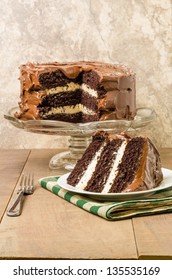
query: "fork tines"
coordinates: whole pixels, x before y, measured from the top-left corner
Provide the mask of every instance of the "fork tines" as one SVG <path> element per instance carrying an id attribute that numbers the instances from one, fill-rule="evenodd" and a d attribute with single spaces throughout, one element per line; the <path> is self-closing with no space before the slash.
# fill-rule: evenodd
<path id="1" fill-rule="evenodd" d="M 33 192 L 34 188 L 34 174 L 32 173 L 28 173 L 30 174 L 26 175 L 23 173 L 21 177 L 21 179 L 19 185 L 19 190 L 23 190 L 25 192 L 29 192 L 29 191 Z"/>

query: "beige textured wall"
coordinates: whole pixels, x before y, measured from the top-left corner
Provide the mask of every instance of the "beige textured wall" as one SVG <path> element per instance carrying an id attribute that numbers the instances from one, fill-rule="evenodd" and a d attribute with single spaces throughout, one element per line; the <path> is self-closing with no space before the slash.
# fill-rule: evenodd
<path id="1" fill-rule="evenodd" d="M 69 0 L 1 0 L 0 19 L 0 61 L 1 65 L 0 78 L 0 116 L 1 120 L 0 131 L 0 147 L 5 148 L 20 148 L 59 147 L 67 144 L 67 137 L 59 137 L 33 134 L 16 129 L 2 117 L 11 107 L 16 106 L 19 99 L 19 83 L 18 79 L 19 73 L 18 66 L 29 61 L 41 62 L 87 60 L 98 60 L 112 63 L 117 62 L 125 64 L 133 69 L 137 76 L 137 107 L 144 106 L 153 108 L 159 116 L 152 126 L 152 131 L 148 131 L 149 135 L 158 146 L 172 147 L 172 72 L 171 56 L 172 35 L 171 31 L 172 23 L 172 5 L 171 0 Z"/>

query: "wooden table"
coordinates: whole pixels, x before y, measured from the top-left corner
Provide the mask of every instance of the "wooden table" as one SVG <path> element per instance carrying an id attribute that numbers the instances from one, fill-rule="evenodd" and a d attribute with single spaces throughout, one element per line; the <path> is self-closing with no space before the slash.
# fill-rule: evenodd
<path id="1" fill-rule="evenodd" d="M 172 259 L 172 214 L 165 214 L 141 217 L 120 221 L 112 222 L 93 215 L 75 206 L 40 187 L 38 183 L 38 179 L 45 176 L 63 174 L 62 170 L 50 171 L 48 167 L 49 160 L 58 150 L 45 150 L 0 150 L 0 178 L 1 182 L 0 191 L 0 258 L 3 259 Z M 29 170 L 33 170 L 35 174 L 36 189 L 33 195 L 25 197 L 23 208 L 22 215 L 18 217 L 8 217 L 6 214 L 6 209 L 16 190 L 21 173 Z M 172 149 L 162 149 L 160 150 L 163 167 L 172 169 Z"/>

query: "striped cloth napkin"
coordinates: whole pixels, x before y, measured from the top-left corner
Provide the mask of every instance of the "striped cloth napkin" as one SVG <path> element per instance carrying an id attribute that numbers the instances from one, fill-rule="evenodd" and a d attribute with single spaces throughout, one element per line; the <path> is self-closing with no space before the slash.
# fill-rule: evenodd
<path id="1" fill-rule="evenodd" d="M 118 202 L 103 202 L 95 201 L 89 198 L 65 190 L 58 186 L 57 181 L 59 177 L 54 177 L 46 177 L 39 180 L 40 185 L 44 188 L 50 191 L 56 195 L 77 206 L 93 214 L 103 218 L 107 220 L 113 221 L 125 219 L 138 216 L 157 214 L 163 213 L 172 212 L 172 185 L 166 190 L 159 190 L 151 196 L 147 198 L 140 200 L 134 200 Z"/>

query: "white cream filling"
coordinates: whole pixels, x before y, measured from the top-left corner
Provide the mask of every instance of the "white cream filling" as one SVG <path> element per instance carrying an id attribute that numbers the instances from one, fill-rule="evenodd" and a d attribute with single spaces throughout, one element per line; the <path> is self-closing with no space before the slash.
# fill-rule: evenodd
<path id="1" fill-rule="evenodd" d="M 87 115 L 94 115 L 96 114 L 93 110 L 89 109 L 83 105 L 81 104 L 78 104 L 70 106 L 65 106 L 61 107 L 53 108 L 47 113 L 43 116 L 45 116 L 53 114 L 73 114 L 81 112 Z"/>
<path id="2" fill-rule="evenodd" d="M 48 89 L 46 89 L 46 91 L 47 95 L 52 94 L 56 94 L 64 92 L 73 91 L 75 91 L 77 89 L 81 89 L 86 92 L 90 95 L 97 98 L 97 91 L 96 91 L 92 89 L 86 84 L 84 83 L 80 85 L 76 83 L 72 82 L 69 83 L 64 86 L 59 86 L 54 88 Z"/>
<path id="3" fill-rule="evenodd" d="M 83 85 L 82 83 L 80 88 L 84 91 L 88 93 L 90 95 L 97 98 L 98 94 L 97 96 L 97 91 L 95 91 L 95 90 L 90 88 L 87 84 L 83 83 Z"/>
<path id="4" fill-rule="evenodd" d="M 120 163 L 124 154 L 127 143 L 127 141 L 124 141 L 120 147 L 117 153 L 116 157 L 114 161 L 113 166 L 106 182 L 104 187 L 102 191 L 102 193 L 108 193 L 114 181 L 114 180 L 118 173 L 118 166 Z"/>
<path id="5" fill-rule="evenodd" d="M 103 144 L 100 149 L 96 152 L 94 157 L 88 166 L 87 169 L 83 175 L 80 180 L 75 187 L 78 189 L 83 190 L 86 188 L 88 182 L 91 178 L 95 170 L 97 163 L 98 159 L 100 156 L 105 145 L 106 144 Z"/>

